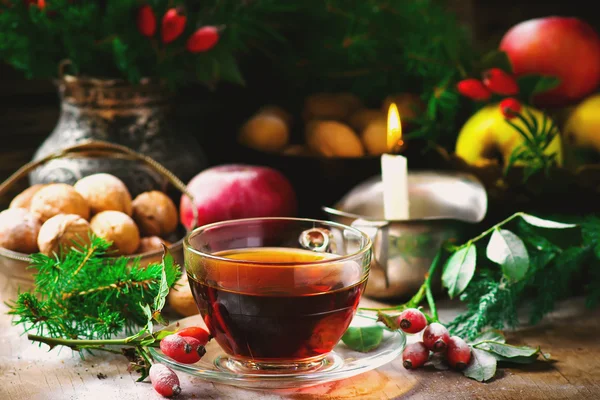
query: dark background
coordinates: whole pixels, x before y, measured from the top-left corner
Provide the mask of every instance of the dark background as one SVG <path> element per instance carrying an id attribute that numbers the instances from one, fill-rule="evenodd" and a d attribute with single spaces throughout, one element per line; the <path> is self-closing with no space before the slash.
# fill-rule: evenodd
<path id="1" fill-rule="evenodd" d="M 233 149 L 234 135 L 240 122 L 263 104 L 270 102 L 281 95 L 282 86 L 273 82 L 268 66 L 252 70 L 250 65 L 251 72 L 245 71 L 248 83 L 246 87 L 220 86 L 214 93 L 201 86 L 191 86 L 180 92 L 176 98 L 175 117 L 184 124 L 206 149 L 211 164 L 236 161 Z M 26 80 L 20 73 L 5 65 L 0 64 L 0 154 L 0 181 L 4 179 L 17 168 L 30 160 L 35 150 L 53 129 L 59 115 L 59 103 L 53 83 L 48 81 Z M 551 15 L 578 16 L 600 30 L 600 17 L 591 10 L 590 1 L 581 0 L 559 1 L 527 1 L 505 0 L 501 1 L 467 0 L 451 0 L 450 5 L 462 21 L 471 27 L 477 45 L 494 47 L 506 30 L 513 25 L 526 19 Z"/>

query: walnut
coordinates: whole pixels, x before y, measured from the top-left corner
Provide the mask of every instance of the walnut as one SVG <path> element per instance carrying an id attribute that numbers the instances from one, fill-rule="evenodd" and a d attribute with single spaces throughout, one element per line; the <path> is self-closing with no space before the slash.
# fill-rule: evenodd
<path id="1" fill-rule="evenodd" d="M 128 215 L 132 214 L 132 201 L 131 196 L 125 184 L 118 178 L 112 175 L 104 173 L 98 173 L 83 178 L 75 183 L 74 188 L 88 203 L 92 215 L 109 210 L 120 211 Z"/>
<path id="2" fill-rule="evenodd" d="M 136 252 L 137 254 L 141 254 L 163 250 L 163 244 L 168 247 L 171 243 L 157 236 L 151 236 L 147 237 L 140 238 L 139 246 Z"/>
<path id="3" fill-rule="evenodd" d="M 30 209 L 31 201 L 34 195 L 41 189 L 48 185 L 44 184 L 34 184 L 17 195 L 11 202 L 9 208 L 21 208 Z"/>
<path id="4" fill-rule="evenodd" d="M 126 214 L 119 211 L 114 211 L 104 211 L 97 214 L 91 219 L 90 223 L 92 231 L 98 236 L 108 241 L 112 242 L 112 248 L 116 255 L 129 255 L 134 253 L 139 246 L 140 236 L 138 228 L 132 218 Z"/>
<path id="5" fill-rule="evenodd" d="M 268 152 L 273 152 L 278 151 L 287 145 L 289 138 L 289 129 L 284 119 L 273 113 L 259 113 L 251 118 L 242 126 L 238 137 L 238 141 L 245 146 L 258 150 Z"/>
<path id="6" fill-rule="evenodd" d="M 176 206 L 170 198 L 165 194 L 159 191 L 152 191 L 142 193 L 135 198 L 133 202 L 133 217 L 144 236 L 164 236 L 170 234 L 177 228 L 178 222 L 178 214 Z"/>
<path id="7" fill-rule="evenodd" d="M 292 125 L 293 119 L 290 113 L 278 106 L 274 105 L 267 105 L 260 108 L 257 114 L 262 114 L 260 115 L 269 114 L 274 115 L 278 117 L 285 122 L 288 127 Z"/>
<path id="8" fill-rule="evenodd" d="M 366 126 L 361 135 L 361 139 L 368 153 L 372 155 L 380 155 L 387 152 L 387 122 L 380 120 L 373 120 Z"/>
<path id="9" fill-rule="evenodd" d="M 308 145 L 312 150 L 321 155 L 328 157 L 359 157 L 364 155 L 364 150 L 361 142 L 357 135 L 347 126 L 341 123 L 333 121 L 319 121 L 311 126 L 307 139 Z"/>
<path id="10" fill-rule="evenodd" d="M 42 226 L 38 234 L 37 242 L 40 252 L 47 255 L 58 254 L 62 251 L 67 251 L 73 247 L 89 245 L 91 229 L 89 222 L 78 215 L 72 214 L 59 214 L 47 220 Z"/>
<path id="11" fill-rule="evenodd" d="M 387 124 L 387 115 L 383 112 L 379 110 L 375 109 L 361 109 L 354 113 L 350 118 L 348 122 L 350 126 L 357 132 L 363 132 L 366 127 L 373 121 L 380 121 Z"/>
<path id="12" fill-rule="evenodd" d="M 36 240 L 40 229 L 40 223 L 37 217 L 26 209 L 22 208 L 10 208 L 0 213 L 0 247 L 15 251 L 29 254 L 37 252 L 38 248 Z"/>
<path id="13" fill-rule="evenodd" d="M 174 287 L 170 290 L 167 299 L 168 303 L 174 311 L 183 316 L 190 316 L 198 314 L 199 312 L 198 308 L 192 294 L 187 275 L 184 271 L 180 279 L 176 283 Z"/>
<path id="14" fill-rule="evenodd" d="M 75 214 L 80 216 L 85 219 L 89 219 L 89 206 L 85 200 L 72 186 L 61 183 L 53 183 L 41 188 L 33 197 L 31 201 L 30 211 L 38 217 L 41 223 L 58 214 Z"/>

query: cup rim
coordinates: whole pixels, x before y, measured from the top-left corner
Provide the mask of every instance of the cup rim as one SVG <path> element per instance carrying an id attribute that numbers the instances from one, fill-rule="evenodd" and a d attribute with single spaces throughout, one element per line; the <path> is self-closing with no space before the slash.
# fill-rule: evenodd
<path id="1" fill-rule="evenodd" d="M 212 223 L 201 226 L 194 229 L 187 234 L 184 239 L 184 251 L 190 251 L 198 255 L 212 260 L 231 263 L 242 264 L 257 266 L 289 266 L 300 265 L 305 266 L 324 265 L 347 260 L 362 256 L 372 250 L 372 240 L 367 234 L 357 228 L 336 222 L 309 218 L 285 217 L 255 217 L 251 218 L 247 218 L 226 220 Z M 278 221 L 276 220 L 317 223 L 328 225 L 338 228 L 344 229 L 348 229 L 355 232 L 365 240 L 365 245 L 359 250 L 350 254 L 328 258 L 316 261 L 298 262 L 281 262 L 255 261 L 240 259 L 235 259 L 218 256 L 196 249 L 189 243 L 189 238 L 198 232 L 218 226 L 232 225 L 242 223 L 248 223 L 260 221 Z"/>

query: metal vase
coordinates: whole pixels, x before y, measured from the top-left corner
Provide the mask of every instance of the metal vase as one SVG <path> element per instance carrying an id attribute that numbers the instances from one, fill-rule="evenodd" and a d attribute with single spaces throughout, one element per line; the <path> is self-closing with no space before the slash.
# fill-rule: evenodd
<path id="1" fill-rule="evenodd" d="M 122 145 L 152 158 L 167 168 L 183 181 L 187 182 L 207 165 L 204 153 L 193 137 L 184 135 L 176 129 L 169 117 L 171 98 L 166 88 L 160 84 L 147 79 L 134 86 L 124 81 L 77 77 L 66 75 L 57 82 L 61 103 L 61 111 L 59 120 L 54 130 L 34 154 L 34 161 L 56 151 L 88 140 L 100 140 Z M 62 158 L 47 163 L 31 173 L 29 179 L 31 184 L 57 182 L 72 184 L 82 177 L 100 172 L 113 174 L 123 180 L 133 196 L 148 190 L 165 190 L 168 183 L 166 179 L 147 167 L 133 161 L 110 158 L 92 159 L 76 159 Z"/>

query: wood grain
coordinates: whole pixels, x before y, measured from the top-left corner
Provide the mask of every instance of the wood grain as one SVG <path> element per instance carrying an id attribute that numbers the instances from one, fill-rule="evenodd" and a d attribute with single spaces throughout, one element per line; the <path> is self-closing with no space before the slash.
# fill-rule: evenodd
<path id="1" fill-rule="evenodd" d="M 550 352 L 552 360 L 518 368 L 501 368 L 493 381 L 484 384 L 473 381 L 454 371 L 439 371 L 427 368 L 415 371 L 404 370 L 400 358 L 376 370 L 348 379 L 308 388 L 271 391 L 253 391 L 209 383 L 180 373 L 183 392 L 179 399 L 278 400 L 282 399 L 305 400 L 323 399 L 330 400 L 353 399 L 357 400 L 378 399 L 503 399 L 597 399 L 600 392 L 600 344 L 597 338 L 600 327 L 600 311 L 585 311 L 582 299 L 574 299 L 565 303 L 537 327 L 526 327 L 508 335 L 510 342 L 532 346 L 540 345 L 545 352 Z M 0 400 L 18 400 L 41 399 L 47 400 L 78 399 L 160 399 L 147 382 L 136 383 L 137 375 L 127 371 L 127 361 L 121 356 L 106 354 L 81 358 L 67 349 L 55 349 L 49 352 L 46 346 L 39 347 L 25 338 L 20 327 L 11 326 L 6 306 L 2 305 L 0 319 Z M 446 321 L 458 312 L 456 304 L 442 304 L 441 318 Z M 373 304 L 365 299 L 365 304 Z M 417 340 L 413 335 L 409 340 Z"/>

